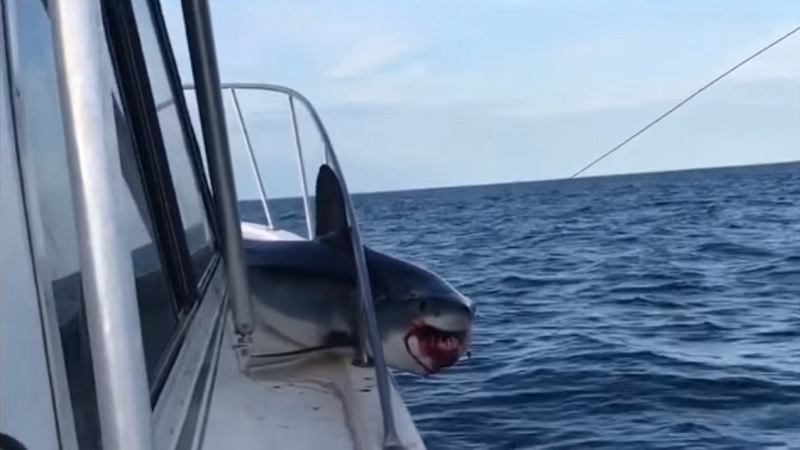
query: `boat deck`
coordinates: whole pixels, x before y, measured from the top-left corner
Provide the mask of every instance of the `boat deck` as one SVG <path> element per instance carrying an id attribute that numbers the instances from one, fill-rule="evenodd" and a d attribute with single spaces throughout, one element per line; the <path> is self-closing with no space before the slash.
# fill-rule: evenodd
<path id="1" fill-rule="evenodd" d="M 214 383 L 203 447 L 211 449 L 235 448 L 240 449 L 381 449 L 383 433 L 374 369 L 354 367 L 350 362 L 351 357 L 343 354 L 327 353 L 273 364 L 259 369 L 249 378 L 239 371 L 233 348 L 233 324 L 228 320 L 222 344 L 216 378 Z M 393 407 L 399 436 L 406 449 L 425 449 L 400 396 L 393 385 L 392 393 Z"/>

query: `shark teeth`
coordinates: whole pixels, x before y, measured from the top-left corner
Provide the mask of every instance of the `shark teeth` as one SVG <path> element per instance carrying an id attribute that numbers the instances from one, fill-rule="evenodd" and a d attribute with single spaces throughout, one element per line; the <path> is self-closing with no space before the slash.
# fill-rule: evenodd
<path id="1" fill-rule="evenodd" d="M 444 368 L 454 365 L 466 349 L 469 330 L 456 331 L 444 330 L 420 321 L 411 326 L 405 337 L 406 348 L 419 365 L 429 374 L 435 373 Z M 416 339 L 419 353 L 414 353 L 408 343 L 411 337 Z"/>
<path id="2" fill-rule="evenodd" d="M 466 332 L 454 332 L 442 330 L 429 325 L 424 325 L 417 328 L 414 332 L 420 342 L 428 351 L 428 353 L 435 352 L 456 352 L 464 345 L 464 341 L 466 336 Z"/>
<path id="3" fill-rule="evenodd" d="M 437 338 L 435 342 L 438 347 L 449 350 L 457 349 L 461 343 L 459 339 L 455 335 L 451 335 L 447 337 L 441 337 Z"/>

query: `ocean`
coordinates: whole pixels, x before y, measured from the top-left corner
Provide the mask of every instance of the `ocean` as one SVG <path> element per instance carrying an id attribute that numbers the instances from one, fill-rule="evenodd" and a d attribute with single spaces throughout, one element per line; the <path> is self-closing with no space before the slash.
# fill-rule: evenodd
<path id="1" fill-rule="evenodd" d="M 776 165 L 354 195 L 365 245 L 431 267 L 478 304 L 471 358 L 430 378 L 397 374 L 398 383 L 429 449 L 800 449 L 800 164 Z M 300 199 L 276 200 L 271 208 L 277 225 L 305 235 Z M 258 201 L 243 205 L 243 219 L 264 221 Z"/>

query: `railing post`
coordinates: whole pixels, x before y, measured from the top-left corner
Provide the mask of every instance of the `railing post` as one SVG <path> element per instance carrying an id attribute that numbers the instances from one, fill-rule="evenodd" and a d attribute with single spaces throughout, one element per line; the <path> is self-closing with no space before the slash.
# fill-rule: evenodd
<path id="1" fill-rule="evenodd" d="M 198 107 L 207 156 L 215 208 L 221 233 L 234 326 L 241 343 L 248 346 L 252 339 L 253 323 L 253 313 L 242 244 L 241 225 L 228 137 L 226 128 L 223 102 L 209 8 L 207 0 L 182 0 L 182 6 L 193 76 L 197 87 L 196 91 Z M 243 348 L 239 354 L 245 357 L 248 350 Z"/>
<path id="2" fill-rule="evenodd" d="M 303 191 L 303 202 L 306 220 L 308 235 L 308 239 L 313 239 L 313 234 L 312 219 L 309 203 L 309 197 L 301 142 L 297 120 L 293 96 L 292 95 L 288 95 L 293 132 L 294 137 L 301 183 Z"/>
<path id="3" fill-rule="evenodd" d="M 267 199 L 263 182 L 254 153 L 248 131 L 247 130 L 239 104 L 235 88 L 230 88 L 231 97 L 245 145 L 248 153 L 251 165 L 258 187 L 262 205 L 267 221 L 269 227 L 273 229 L 273 223 L 269 209 Z"/>

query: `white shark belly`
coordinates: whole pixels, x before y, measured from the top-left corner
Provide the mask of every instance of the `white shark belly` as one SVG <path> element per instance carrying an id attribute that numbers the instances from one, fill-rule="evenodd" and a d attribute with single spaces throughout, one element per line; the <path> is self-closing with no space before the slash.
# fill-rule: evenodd
<path id="1" fill-rule="evenodd" d="M 278 333 L 302 347 L 322 346 L 333 333 L 351 334 L 352 330 L 347 319 L 347 299 L 341 289 L 316 283 L 311 279 L 304 283 L 290 282 L 281 282 L 280 278 L 260 277 L 253 281 L 253 306 L 256 325 L 265 327 L 269 330 Z"/>
<path id="2" fill-rule="evenodd" d="M 276 332 L 301 347 L 309 347 L 322 345 L 325 337 L 329 335 L 331 330 L 326 324 L 292 316 L 284 313 L 280 310 L 260 302 L 254 302 L 254 312 L 257 326 L 266 327 L 269 331 Z"/>

